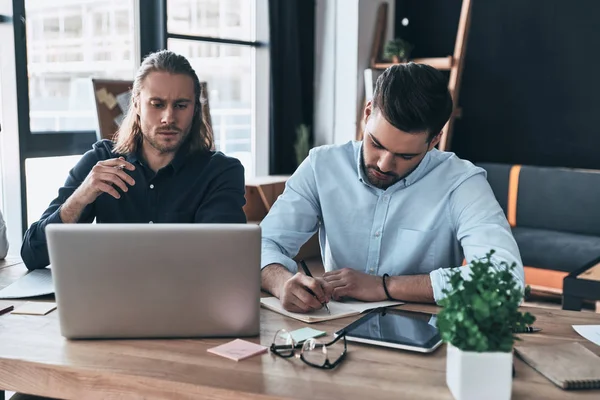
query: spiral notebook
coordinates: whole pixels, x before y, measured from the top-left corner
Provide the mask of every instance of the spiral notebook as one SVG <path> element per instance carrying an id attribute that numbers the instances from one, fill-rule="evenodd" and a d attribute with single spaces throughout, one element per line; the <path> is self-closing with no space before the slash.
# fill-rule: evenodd
<path id="1" fill-rule="evenodd" d="M 524 345 L 515 347 L 516 353 L 528 364 L 559 387 L 563 389 L 600 389 L 600 358 L 595 354 L 579 343 L 574 342 L 557 345 Z"/>

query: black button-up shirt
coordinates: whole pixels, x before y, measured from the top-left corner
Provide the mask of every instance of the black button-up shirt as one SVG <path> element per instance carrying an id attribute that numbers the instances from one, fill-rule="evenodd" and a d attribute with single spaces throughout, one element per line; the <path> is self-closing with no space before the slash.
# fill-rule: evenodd
<path id="1" fill-rule="evenodd" d="M 60 216 L 60 207 L 73 193 L 85 179 L 97 162 L 122 156 L 136 167 L 135 171 L 123 170 L 135 179 L 135 183 L 126 193 L 115 187 L 122 197 L 118 200 L 106 193 L 102 193 L 94 202 L 85 208 L 80 218 L 79 223 L 91 223 L 95 220 L 99 223 L 246 223 L 246 218 L 243 209 L 245 203 L 244 168 L 237 159 L 228 157 L 222 153 L 202 151 L 191 153 L 182 150 L 178 152 L 170 164 L 154 173 L 138 154 L 122 155 L 113 153 L 113 143 L 107 139 L 93 144 L 93 149 L 87 152 L 70 172 L 64 186 L 59 189 L 58 197 L 54 199 L 39 221 L 35 222 L 26 232 L 21 250 L 21 257 L 29 269 L 45 268 L 49 263 L 45 226 L 50 223 L 62 223 Z"/>

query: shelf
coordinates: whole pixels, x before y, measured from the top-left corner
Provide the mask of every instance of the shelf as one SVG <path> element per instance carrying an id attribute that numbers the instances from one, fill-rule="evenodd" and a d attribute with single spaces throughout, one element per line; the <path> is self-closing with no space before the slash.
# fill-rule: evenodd
<path id="1" fill-rule="evenodd" d="M 426 64 L 431 66 L 439 70 L 449 71 L 451 69 L 453 62 L 453 56 L 446 56 L 448 57 L 426 58 L 418 58 L 409 60 L 416 63 Z M 374 69 L 384 70 L 393 65 L 406 64 L 401 62 L 402 63 L 376 63 L 371 67 Z"/>

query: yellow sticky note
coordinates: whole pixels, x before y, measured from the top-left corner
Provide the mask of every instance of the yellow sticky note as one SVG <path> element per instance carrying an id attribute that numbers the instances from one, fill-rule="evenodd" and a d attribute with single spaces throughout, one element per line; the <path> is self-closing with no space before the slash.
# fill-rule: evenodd
<path id="1" fill-rule="evenodd" d="M 106 101 L 106 97 L 108 94 L 107 90 L 104 88 L 102 88 L 96 91 L 96 96 L 100 102 L 101 103 L 105 103 Z"/>
<path id="2" fill-rule="evenodd" d="M 35 315 L 45 315 L 49 313 L 57 308 L 56 303 L 50 302 L 26 302 L 24 305 L 20 306 L 13 311 L 12 314 Z"/>
<path id="3" fill-rule="evenodd" d="M 115 108 L 116 107 L 118 103 L 116 98 L 113 94 L 109 93 L 107 93 L 107 94 L 105 97 L 105 103 L 107 107 L 111 110 Z"/>

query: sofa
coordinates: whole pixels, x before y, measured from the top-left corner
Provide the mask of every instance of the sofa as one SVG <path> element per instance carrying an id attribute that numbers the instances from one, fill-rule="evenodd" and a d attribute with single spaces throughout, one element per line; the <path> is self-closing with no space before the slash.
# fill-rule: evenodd
<path id="1" fill-rule="evenodd" d="M 519 247 L 525 270 L 526 283 L 530 285 L 533 290 L 557 294 L 562 294 L 563 280 L 567 274 L 600 257 L 600 171 L 591 170 L 513 165 L 489 163 L 477 164 L 486 170 L 488 181 L 512 228 L 513 234 Z"/>

